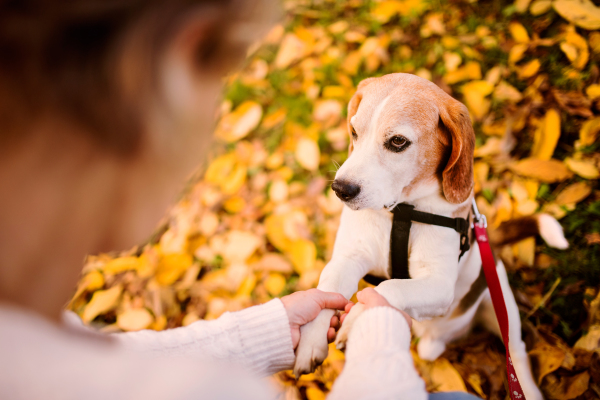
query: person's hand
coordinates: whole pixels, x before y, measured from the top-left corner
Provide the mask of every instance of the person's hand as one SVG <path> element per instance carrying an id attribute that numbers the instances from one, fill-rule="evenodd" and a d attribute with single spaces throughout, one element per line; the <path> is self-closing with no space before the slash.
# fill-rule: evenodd
<path id="1" fill-rule="evenodd" d="M 315 289 L 297 292 L 281 298 L 281 300 L 287 313 L 290 325 L 292 338 L 293 348 L 297 347 L 300 337 L 300 327 L 316 318 L 321 310 L 326 308 L 330 309 L 343 310 L 348 303 L 347 299 L 339 293 L 325 292 Z M 330 326 L 327 337 L 330 342 L 335 339 L 336 330 L 340 327 L 340 320 L 335 314 L 331 320 Z"/>
<path id="2" fill-rule="evenodd" d="M 399 312 L 406 320 L 410 329 L 412 326 L 412 318 L 407 314 L 403 311 L 396 308 L 391 305 L 385 298 L 372 288 L 369 287 L 357 293 L 357 300 L 365 306 L 365 310 L 370 308 L 382 306 L 391 308 Z M 342 324 L 344 320 L 354 305 L 354 303 L 350 302 L 345 306 L 345 313 L 341 315 L 340 320 Z"/>

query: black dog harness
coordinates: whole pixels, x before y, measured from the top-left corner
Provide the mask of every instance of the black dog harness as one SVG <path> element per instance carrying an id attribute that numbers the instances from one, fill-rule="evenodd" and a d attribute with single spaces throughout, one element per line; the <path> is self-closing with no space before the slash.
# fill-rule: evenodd
<path id="1" fill-rule="evenodd" d="M 462 218 L 451 218 L 439 215 L 414 210 L 414 206 L 406 204 L 399 204 L 392 210 L 393 218 L 390 240 L 391 279 L 410 279 L 408 264 L 408 249 L 409 237 L 412 221 L 427 224 L 445 227 L 453 229 L 460 234 L 460 251 L 459 260 L 470 247 L 468 236 L 469 230 L 469 220 Z M 376 285 L 386 280 L 385 278 L 376 277 L 372 275 L 365 275 L 364 280 L 371 284 Z"/>

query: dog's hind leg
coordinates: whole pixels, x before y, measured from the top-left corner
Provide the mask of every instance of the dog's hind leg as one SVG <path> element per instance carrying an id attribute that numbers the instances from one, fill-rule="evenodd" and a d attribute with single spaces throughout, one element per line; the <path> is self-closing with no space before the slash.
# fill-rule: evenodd
<path id="1" fill-rule="evenodd" d="M 526 398 L 529 400 L 543 400 L 543 397 L 535 382 L 534 378 L 532 374 L 528 355 L 521 334 L 521 322 L 518 308 L 509 284 L 505 268 L 501 261 L 497 264 L 497 270 L 505 301 L 509 322 L 509 348 L 513 364 Z M 484 297 L 477 312 L 477 320 L 501 338 L 499 326 L 496 317 L 490 295 L 489 290 L 484 293 Z"/>

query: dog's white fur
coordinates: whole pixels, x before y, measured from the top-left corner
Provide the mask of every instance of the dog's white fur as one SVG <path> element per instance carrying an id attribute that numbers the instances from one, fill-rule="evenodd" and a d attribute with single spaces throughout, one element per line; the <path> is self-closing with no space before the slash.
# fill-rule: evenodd
<path id="1" fill-rule="evenodd" d="M 345 203 L 331 261 L 322 272 L 318 288 L 324 291 L 341 293 L 348 299 L 356 292 L 359 280 L 367 274 L 389 278 L 390 235 L 392 216 L 388 209 L 400 202 L 412 204 L 418 210 L 451 217 L 467 217 L 473 194 L 469 185 L 466 198 L 457 204 L 447 201 L 438 169 L 427 165 L 433 157 L 431 142 L 426 142 L 426 137 L 439 134 L 440 100 L 456 102 L 431 83 L 415 76 L 404 74 L 394 74 L 369 80 L 368 85 L 359 85 L 360 104 L 349 107 L 349 121 L 359 137 L 354 141 L 352 154 L 337 172 L 335 179 L 349 181 L 361 185 L 360 195 Z M 435 360 L 445 349 L 447 343 L 467 333 L 475 322 L 482 322 L 495 333 L 499 332 L 488 289 L 484 290 L 474 305 L 461 315 L 452 317 L 452 311 L 456 309 L 479 275 L 481 267 L 479 250 L 476 244 L 459 260 L 459 234 L 452 229 L 413 222 L 409 242 L 409 268 L 411 280 L 386 280 L 375 289 L 394 306 L 406 312 L 415 319 L 414 332 L 419 336 L 418 353 L 422 359 Z M 517 306 L 509 286 L 504 265 L 499 261 L 497 268 L 503 289 L 510 322 L 510 349 L 514 364 L 527 398 L 531 400 L 543 398 L 532 376 L 524 343 L 521 338 L 521 325 Z M 326 335 L 333 310 L 323 310 L 315 320 L 302 327 L 295 368 L 295 375 L 310 372 L 326 358 L 328 349 Z M 566 243 L 560 227 L 555 220 L 538 224 L 546 231 L 542 236 L 551 244 L 563 247 Z M 396 154 L 384 148 L 383 143 L 393 135 L 402 135 L 413 143 L 402 152 Z M 336 341 L 341 348 L 356 317 L 363 309 L 356 305 L 345 321 Z M 433 179 L 424 171 L 435 171 Z"/>

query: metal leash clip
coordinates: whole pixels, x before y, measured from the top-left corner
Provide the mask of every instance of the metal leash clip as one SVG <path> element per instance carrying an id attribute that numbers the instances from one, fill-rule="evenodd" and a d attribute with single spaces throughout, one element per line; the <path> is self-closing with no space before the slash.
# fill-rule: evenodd
<path id="1" fill-rule="evenodd" d="M 487 228 L 487 220 L 485 216 L 485 215 L 480 214 L 474 198 L 472 200 L 472 204 L 474 215 L 474 224 L 476 224 L 480 227 Z M 474 228 L 474 225 L 471 227 Z"/>

